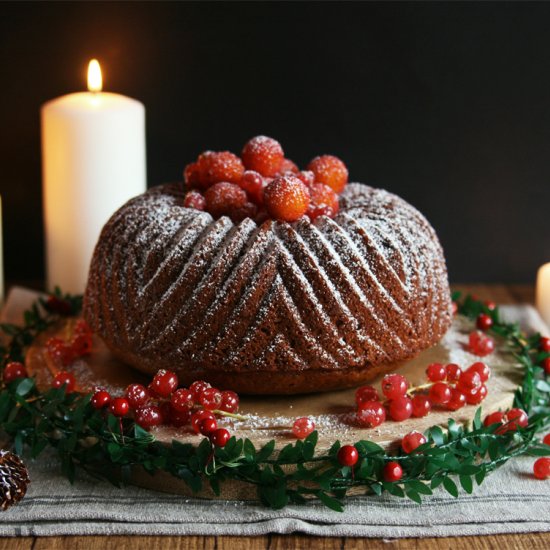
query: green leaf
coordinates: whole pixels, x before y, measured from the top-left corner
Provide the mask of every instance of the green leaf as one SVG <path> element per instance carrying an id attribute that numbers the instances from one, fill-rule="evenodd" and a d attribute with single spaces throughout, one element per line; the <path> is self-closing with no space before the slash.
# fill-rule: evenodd
<path id="1" fill-rule="evenodd" d="M 257 456 L 256 458 L 257 462 L 263 462 L 269 458 L 273 452 L 273 451 L 275 447 L 275 442 L 276 441 L 272 440 L 267 443 L 258 451 Z"/>
<path id="2" fill-rule="evenodd" d="M 458 489 L 454 481 L 449 477 L 445 477 L 443 480 L 443 486 L 449 494 L 450 493 L 453 497 L 457 498 L 458 496 Z"/>
<path id="3" fill-rule="evenodd" d="M 473 484 L 472 479 L 470 476 L 464 475 L 460 475 L 459 477 L 460 483 L 463 489 L 470 495 L 473 491 Z"/>
<path id="4" fill-rule="evenodd" d="M 483 425 L 483 423 L 481 417 L 482 413 L 482 409 L 480 406 L 476 411 L 473 422 L 473 426 L 475 430 L 479 430 Z"/>
<path id="5" fill-rule="evenodd" d="M 23 397 L 27 395 L 35 386 L 35 382 L 33 378 L 24 378 L 18 383 L 15 391 L 16 395 Z"/>
<path id="6" fill-rule="evenodd" d="M 426 495 L 432 495 L 433 493 L 429 486 L 419 480 L 411 479 L 406 482 L 406 483 L 411 489 L 418 493 Z"/>
<path id="7" fill-rule="evenodd" d="M 411 489 L 407 489 L 409 490 L 405 490 L 405 493 L 408 498 L 412 500 L 418 504 L 421 504 L 422 502 L 421 496 L 415 491 Z"/>
<path id="8" fill-rule="evenodd" d="M 315 494 L 323 504 L 329 508 L 335 511 L 343 513 L 344 509 L 340 501 L 335 498 L 330 496 L 322 491 L 320 491 Z"/>
<path id="9" fill-rule="evenodd" d="M 475 475 L 476 483 L 480 486 L 483 482 L 485 478 L 486 473 L 484 468 L 483 468 L 476 474 Z"/>
<path id="10" fill-rule="evenodd" d="M 445 436 L 443 430 L 438 426 L 432 426 L 428 431 L 428 433 L 431 438 L 435 444 L 436 446 L 440 446 L 444 444 L 445 442 Z"/>
<path id="11" fill-rule="evenodd" d="M 401 498 L 405 496 L 405 494 L 403 490 L 400 486 L 395 483 L 389 482 L 382 482 L 382 484 L 383 488 L 391 494 L 398 497 L 402 497 Z"/>

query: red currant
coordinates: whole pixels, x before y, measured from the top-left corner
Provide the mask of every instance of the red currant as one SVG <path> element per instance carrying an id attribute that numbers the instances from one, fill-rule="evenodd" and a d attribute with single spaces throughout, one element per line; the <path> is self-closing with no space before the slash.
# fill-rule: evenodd
<path id="1" fill-rule="evenodd" d="M 72 340 L 71 347 L 74 353 L 77 357 L 90 354 L 92 350 L 92 334 L 76 334 Z"/>
<path id="2" fill-rule="evenodd" d="M 174 372 L 161 369 L 156 374 L 153 379 L 151 383 L 151 387 L 155 393 L 157 395 L 161 397 L 167 397 L 176 389 L 178 384 L 178 380 L 177 376 Z"/>
<path id="3" fill-rule="evenodd" d="M 550 352 L 550 337 L 541 337 L 539 341 L 539 348 L 541 351 Z"/>
<path id="4" fill-rule="evenodd" d="M 546 358 L 542 361 L 542 366 L 546 374 L 550 374 L 550 357 Z"/>
<path id="5" fill-rule="evenodd" d="M 307 187 L 297 177 L 290 175 L 278 177 L 268 184 L 264 192 L 264 200 L 265 206 L 271 218 L 279 221 L 294 222 L 303 216 L 306 212 L 310 203 L 310 195 Z"/>
<path id="6" fill-rule="evenodd" d="M 264 178 L 257 172 L 250 170 L 249 171 L 245 171 L 239 185 L 247 194 L 250 199 L 257 205 L 263 205 L 263 195 L 265 184 Z"/>
<path id="7" fill-rule="evenodd" d="M 407 454 L 411 453 L 418 447 L 423 444 L 427 441 L 426 437 L 421 433 L 417 431 L 412 431 L 403 437 L 401 444 L 403 451 Z"/>
<path id="8" fill-rule="evenodd" d="M 216 152 L 208 151 L 201 154 L 197 161 L 200 173 L 201 183 L 206 187 L 221 182 L 238 183 L 241 179 L 244 172 L 244 167 L 240 158 L 228 151 Z"/>
<path id="9" fill-rule="evenodd" d="M 55 376 L 52 382 L 52 388 L 61 388 L 65 386 L 65 393 L 71 393 L 74 391 L 76 384 L 76 380 L 73 374 L 66 371 L 59 371 Z"/>
<path id="10" fill-rule="evenodd" d="M 506 415 L 507 421 L 509 422 L 508 426 L 508 430 L 515 431 L 519 428 L 517 427 L 524 428 L 528 425 L 528 417 L 527 413 L 523 410 L 518 408 L 513 408 L 508 411 Z"/>
<path id="11" fill-rule="evenodd" d="M 451 388 L 451 396 L 450 400 L 446 404 L 446 408 L 449 410 L 455 411 L 461 408 L 466 405 L 466 401 L 467 399 L 464 393 L 459 390 L 455 388 Z"/>
<path id="12" fill-rule="evenodd" d="M 315 175 L 315 181 L 329 186 L 337 193 L 341 193 L 348 181 L 348 170 L 344 163 L 338 158 L 332 155 L 324 155 L 314 158 L 308 165 L 307 169 L 312 171 Z"/>
<path id="13" fill-rule="evenodd" d="M 481 403 L 486 397 L 488 393 L 487 387 L 483 384 L 478 388 L 470 390 L 464 392 L 466 398 L 466 402 L 471 405 L 477 405 Z"/>
<path id="14" fill-rule="evenodd" d="M 61 338 L 53 337 L 48 339 L 45 345 L 48 355 L 58 364 L 64 366 L 70 365 L 75 360 L 75 353 L 71 346 L 68 346 Z"/>
<path id="15" fill-rule="evenodd" d="M 66 316 L 71 315 L 72 311 L 71 304 L 67 301 L 54 295 L 50 295 L 47 300 L 45 307 L 48 311 L 62 315 Z"/>
<path id="16" fill-rule="evenodd" d="M 412 415 L 415 417 L 423 417 L 427 415 L 431 410 L 431 403 L 428 397 L 424 395 L 418 394 L 412 397 Z"/>
<path id="17" fill-rule="evenodd" d="M 491 374 L 491 370 L 489 366 L 482 362 L 476 362 L 470 366 L 467 370 L 470 371 L 476 371 L 479 375 L 481 379 L 481 382 L 487 382 L 489 379 Z"/>
<path id="18" fill-rule="evenodd" d="M 488 300 L 489 301 L 485 301 L 485 304 L 486 308 L 490 311 L 494 311 L 496 308 L 496 303 Z"/>
<path id="19" fill-rule="evenodd" d="M 238 410 L 239 406 L 239 396 L 235 392 L 228 390 L 222 392 L 221 401 L 219 408 L 220 410 L 225 412 L 234 413 Z"/>
<path id="20" fill-rule="evenodd" d="M 227 443 L 231 437 L 229 431 L 223 428 L 219 428 L 214 431 L 210 434 L 210 439 L 213 445 L 217 447 L 224 447 Z"/>
<path id="21" fill-rule="evenodd" d="M 149 399 L 149 394 L 147 390 L 144 386 L 140 384 L 135 383 L 130 385 L 126 389 L 125 396 L 128 401 L 129 405 L 132 409 L 137 409 L 145 406 Z"/>
<path id="22" fill-rule="evenodd" d="M 284 161 L 284 153 L 280 143 L 273 139 L 265 136 L 256 136 L 247 142 L 244 147 L 241 156 L 247 170 L 254 170 L 267 177 L 273 177 L 280 171 Z"/>
<path id="23" fill-rule="evenodd" d="M 206 202 L 204 197 L 199 191 L 193 190 L 186 193 L 183 202 L 183 206 L 187 208 L 192 208 L 197 210 L 204 211 L 205 210 Z"/>
<path id="24" fill-rule="evenodd" d="M 191 419 L 191 425 L 195 433 L 200 433 L 200 425 L 203 420 L 208 419 L 215 420 L 215 416 L 212 412 L 204 410 L 200 410 L 192 414 Z"/>
<path id="25" fill-rule="evenodd" d="M 538 479 L 542 480 L 550 478 L 550 458 L 546 457 L 543 457 L 536 460 L 534 464 L 533 469 L 534 476 Z"/>
<path id="26" fill-rule="evenodd" d="M 402 421 L 407 419 L 411 417 L 413 408 L 412 401 L 409 397 L 405 396 L 401 396 L 394 399 L 392 399 L 389 404 L 389 415 L 392 420 L 397 421 Z"/>
<path id="27" fill-rule="evenodd" d="M 451 388 L 446 384 L 442 382 L 437 382 L 430 388 L 429 393 L 429 398 L 432 403 L 438 405 L 444 405 L 448 403 L 451 398 Z"/>
<path id="28" fill-rule="evenodd" d="M 224 215 L 229 216 L 237 209 L 243 207 L 247 201 L 247 196 L 245 191 L 235 184 L 227 182 L 219 182 L 210 187 L 205 193 L 205 199 L 206 203 L 205 210 L 211 214 L 213 218 L 217 219 Z"/>
<path id="29" fill-rule="evenodd" d="M 496 411 L 486 416 L 484 420 L 484 426 L 489 426 L 495 424 L 500 424 L 498 425 L 504 424 L 506 416 L 504 412 Z"/>
<path id="30" fill-rule="evenodd" d="M 93 408 L 98 410 L 104 408 L 110 404 L 111 398 L 110 394 L 104 390 L 97 390 L 93 395 L 90 402 Z"/>
<path id="31" fill-rule="evenodd" d="M 544 437 L 543 442 L 544 444 L 550 446 L 550 433 Z"/>
<path id="32" fill-rule="evenodd" d="M 305 171 L 301 171 L 295 175 L 309 188 L 315 183 L 315 174 L 311 171 L 307 170 Z"/>
<path id="33" fill-rule="evenodd" d="M 306 213 L 312 222 L 313 221 L 320 216 L 323 215 L 333 218 L 338 213 L 339 207 L 338 197 L 331 187 L 323 184 L 313 184 L 309 187 L 310 197 L 310 203 Z"/>
<path id="34" fill-rule="evenodd" d="M 174 410 L 180 412 L 187 412 L 191 410 L 194 404 L 193 393 L 189 390 L 185 388 L 180 388 L 175 391 L 171 396 L 171 405 Z"/>
<path id="35" fill-rule="evenodd" d="M 476 325 L 479 330 L 485 331 L 489 329 L 493 326 L 493 322 L 492 318 L 488 315 L 484 313 L 481 313 L 478 317 L 476 321 Z"/>
<path id="36" fill-rule="evenodd" d="M 295 420 L 293 424 L 292 431 L 295 437 L 299 439 L 304 439 L 314 431 L 315 425 L 313 421 L 307 417 L 302 417 Z"/>
<path id="37" fill-rule="evenodd" d="M 437 382 L 445 380 L 447 374 L 446 369 L 442 364 L 438 363 L 432 363 L 427 367 L 426 372 L 427 378 L 432 382 Z"/>
<path id="38" fill-rule="evenodd" d="M 284 158 L 282 164 L 280 168 L 280 172 L 281 174 L 285 174 L 287 172 L 298 173 L 299 169 L 297 165 L 291 160 L 287 158 Z"/>
<path id="39" fill-rule="evenodd" d="M 202 183 L 201 172 L 200 167 L 198 162 L 194 162 L 185 166 L 183 175 L 185 184 L 188 189 L 191 189 L 199 187 L 205 187 Z"/>
<path id="40" fill-rule="evenodd" d="M 127 399 L 122 397 L 118 397 L 113 399 L 109 406 L 109 411 L 115 416 L 122 417 L 129 413 L 130 407 Z"/>
<path id="41" fill-rule="evenodd" d="M 203 391 L 211 387 L 210 383 L 200 380 L 199 380 L 192 383 L 189 388 L 192 394 L 194 403 L 198 403 L 200 399 L 200 395 L 201 395 Z"/>
<path id="42" fill-rule="evenodd" d="M 382 391 L 385 396 L 389 399 L 395 399 L 405 395 L 409 387 L 409 383 L 405 377 L 399 374 L 388 374 L 383 377 L 382 382 Z"/>
<path id="43" fill-rule="evenodd" d="M 403 472 L 402 468 L 399 463 L 392 461 L 385 464 L 383 471 L 383 477 L 386 482 L 396 482 L 400 480 L 403 476 Z"/>
<path id="44" fill-rule="evenodd" d="M 495 345 L 494 340 L 486 335 L 482 332 L 478 331 L 472 331 L 469 336 L 469 343 L 468 347 L 469 351 L 475 355 L 482 357 L 490 354 L 494 351 Z"/>
<path id="45" fill-rule="evenodd" d="M 446 366 L 446 377 L 449 382 L 454 382 L 458 381 L 462 372 L 461 368 L 457 364 L 451 363 Z"/>
<path id="46" fill-rule="evenodd" d="M 339 450 L 337 454 L 337 458 L 340 465 L 345 466 L 352 467 L 357 463 L 359 458 L 359 454 L 355 446 L 349 445 L 343 445 Z"/>
<path id="47" fill-rule="evenodd" d="M 377 390 L 373 386 L 367 385 L 358 388 L 355 393 L 355 400 L 358 407 L 361 407 L 361 404 L 372 401 L 379 401 L 379 395 Z"/>
<path id="48" fill-rule="evenodd" d="M 170 405 L 169 416 L 170 421 L 172 425 L 176 427 L 180 427 L 184 426 L 188 424 L 191 417 L 191 410 L 187 409 L 182 411 L 176 410 Z"/>
<path id="49" fill-rule="evenodd" d="M 361 404 L 356 414 L 356 418 L 359 425 L 368 428 L 376 427 L 383 423 L 386 419 L 386 411 L 383 405 L 378 401 L 366 401 Z"/>
<path id="50" fill-rule="evenodd" d="M 208 435 L 212 433 L 216 430 L 217 430 L 217 422 L 215 418 L 209 418 L 209 417 L 201 420 L 199 424 L 199 430 L 202 435 Z"/>
<path id="51" fill-rule="evenodd" d="M 9 383 L 18 378 L 24 378 L 28 377 L 28 375 L 25 367 L 22 363 L 18 362 L 11 362 L 6 365 L 3 374 L 3 378 L 5 383 Z"/>
<path id="52" fill-rule="evenodd" d="M 134 415 L 135 421 L 138 425 L 145 429 L 155 426 L 161 425 L 164 420 L 161 411 L 159 407 L 154 405 L 146 405 L 146 406 L 136 410 Z"/>
<path id="53" fill-rule="evenodd" d="M 200 396 L 199 401 L 203 408 L 207 410 L 213 410 L 218 409 L 222 401 L 222 393 L 216 388 L 208 388 L 204 390 Z"/>
<path id="54" fill-rule="evenodd" d="M 481 375 L 474 369 L 468 369 L 462 373 L 459 379 L 457 384 L 458 388 L 464 391 L 469 391 L 474 390 L 480 387 L 482 383 Z"/>

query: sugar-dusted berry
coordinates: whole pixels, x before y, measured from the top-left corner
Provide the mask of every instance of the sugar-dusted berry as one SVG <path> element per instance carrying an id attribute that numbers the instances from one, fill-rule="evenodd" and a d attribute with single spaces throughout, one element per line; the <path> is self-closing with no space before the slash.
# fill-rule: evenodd
<path id="1" fill-rule="evenodd" d="M 373 400 L 374 401 L 366 401 L 361 403 L 356 413 L 356 420 L 359 425 L 366 428 L 373 428 L 378 426 L 386 420 L 386 412 L 385 408 L 381 402 Z"/>
<path id="2" fill-rule="evenodd" d="M 199 401 L 203 408 L 207 410 L 213 410 L 218 409 L 221 404 L 222 400 L 222 392 L 216 388 L 211 387 L 204 390 L 199 397 Z"/>
<path id="3" fill-rule="evenodd" d="M 270 217 L 279 221 L 293 222 L 297 220 L 305 214 L 308 208 L 310 201 L 310 196 L 307 188 L 298 178 L 288 175 L 275 178 L 265 189 L 264 194 L 264 203 Z"/>
<path id="4" fill-rule="evenodd" d="M 417 431 L 412 431 L 403 437 L 401 442 L 401 446 L 403 450 L 406 454 L 410 454 L 412 452 L 418 447 L 423 444 L 427 441 L 426 437 L 421 433 Z"/>
<path id="5" fill-rule="evenodd" d="M 313 432 L 315 428 L 315 424 L 310 418 L 306 417 L 302 417 L 295 420 L 292 427 L 292 432 L 296 438 L 300 439 L 304 439 Z"/>
<path id="6" fill-rule="evenodd" d="M 309 188 L 310 196 L 310 203 L 306 213 L 309 218 L 313 221 L 319 216 L 324 215 L 332 218 L 338 213 L 339 207 L 338 197 L 331 187 L 323 184 L 316 184 L 311 185 Z"/>
<path id="7" fill-rule="evenodd" d="M 301 171 L 296 174 L 296 178 L 297 176 L 308 188 L 315 183 L 315 175 L 312 171 L 308 170 L 304 171 Z"/>
<path id="8" fill-rule="evenodd" d="M 211 186 L 205 193 L 205 209 L 216 219 L 224 215 L 230 216 L 232 212 L 241 207 L 247 202 L 247 197 L 246 192 L 237 185 L 229 182 L 220 182 Z"/>
<path id="9" fill-rule="evenodd" d="M 337 193 L 341 193 L 348 181 L 348 170 L 344 163 L 338 158 L 332 155 L 323 155 L 314 158 L 309 164 L 307 169 L 313 172 L 315 176 L 315 182 L 324 184 L 329 186 Z"/>
<path id="10" fill-rule="evenodd" d="M 210 411 L 200 410 L 192 414 L 191 419 L 191 426 L 195 433 L 200 433 L 200 423 L 206 419 L 210 419 L 215 420 L 214 414 Z"/>
<path id="11" fill-rule="evenodd" d="M 200 192 L 195 190 L 190 190 L 192 191 L 187 192 L 184 198 L 183 202 L 183 206 L 187 208 L 191 208 L 202 211 L 205 210 L 206 205 L 206 201 L 204 197 Z"/>
<path id="12" fill-rule="evenodd" d="M 280 168 L 279 171 L 280 174 L 284 174 L 288 172 L 291 172 L 296 174 L 300 171 L 299 170 L 298 166 L 291 160 L 287 158 L 284 158 Z"/>
<path id="13" fill-rule="evenodd" d="M 199 175 L 202 188 L 208 187 L 219 182 L 223 182 L 238 183 L 242 178 L 244 171 L 244 167 L 241 159 L 234 154 L 228 151 L 216 152 L 208 151 L 201 154 L 197 162 L 199 171 Z"/>
<path id="14" fill-rule="evenodd" d="M 147 389 L 142 384 L 134 383 L 129 385 L 126 389 L 125 396 L 129 404 L 132 409 L 137 409 L 142 407 L 146 405 L 149 400 L 149 393 Z"/>
<path id="15" fill-rule="evenodd" d="M 222 411 L 233 413 L 237 412 L 239 405 L 239 398 L 238 394 L 230 390 L 227 390 L 222 392 L 221 398 L 221 402 L 219 408 Z"/>
<path id="16" fill-rule="evenodd" d="M 251 170 L 246 170 L 238 184 L 247 194 L 250 200 L 254 202 L 256 205 L 261 206 L 264 200 L 263 194 L 266 183 L 262 175 L 255 171 Z"/>
<path id="17" fill-rule="evenodd" d="M 141 427 L 145 429 L 148 429 L 154 426 L 161 425 L 164 421 L 161 411 L 159 407 L 155 405 L 147 405 L 135 411 L 134 418 L 135 422 Z"/>
<path id="18" fill-rule="evenodd" d="M 152 381 L 150 386 L 157 396 L 163 397 L 167 397 L 177 388 L 178 384 L 178 380 L 177 376 L 174 372 L 163 369 L 160 369 L 155 375 Z"/>
<path id="19" fill-rule="evenodd" d="M 189 388 L 192 394 L 194 402 L 197 403 L 199 402 L 200 396 L 205 389 L 212 387 L 207 381 L 199 380 L 192 383 Z"/>
<path id="20" fill-rule="evenodd" d="M 192 409 L 194 405 L 194 397 L 192 391 L 188 389 L 184 388 L 180 388 L 175 391 L 171 396 L 171 405 L 173 409 L 179 412 L 184 412 L 188 411 Z"/>
<path id="21" fill-rule="evenodd" d="M 247 170 L 254 170 L 264 176 L 273 177 L 279 173 L 284 161 L 284 153 L 280 143 L 272 138 L 265 136 L 256 136 L 247 142 L 244 147 L 241 154 L 244 165 Z"/>

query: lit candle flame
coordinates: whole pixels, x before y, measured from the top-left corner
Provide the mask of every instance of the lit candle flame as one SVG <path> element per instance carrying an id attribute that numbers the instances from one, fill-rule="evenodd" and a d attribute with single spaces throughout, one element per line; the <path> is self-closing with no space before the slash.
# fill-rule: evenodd
<path id="1" fill-rule="evenodd" d="M 91 92 L 100 92 L 102 89 L 102 78 L 101 69 L 99 63 L 96 59 L 92 59 L 89 63 L 88 70 L 88 90 Z"/>

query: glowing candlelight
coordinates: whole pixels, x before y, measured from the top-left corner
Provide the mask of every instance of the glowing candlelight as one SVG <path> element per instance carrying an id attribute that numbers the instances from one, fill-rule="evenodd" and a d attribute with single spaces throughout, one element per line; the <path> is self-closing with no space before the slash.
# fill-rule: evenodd
<path id="1" fill-rule="evenodd" d="M 536 295 L 536 305 L 539 312 L 547 325 L 550 327 L 550 263 L 547 263 L 539 268 L 537 276 Z"/>

